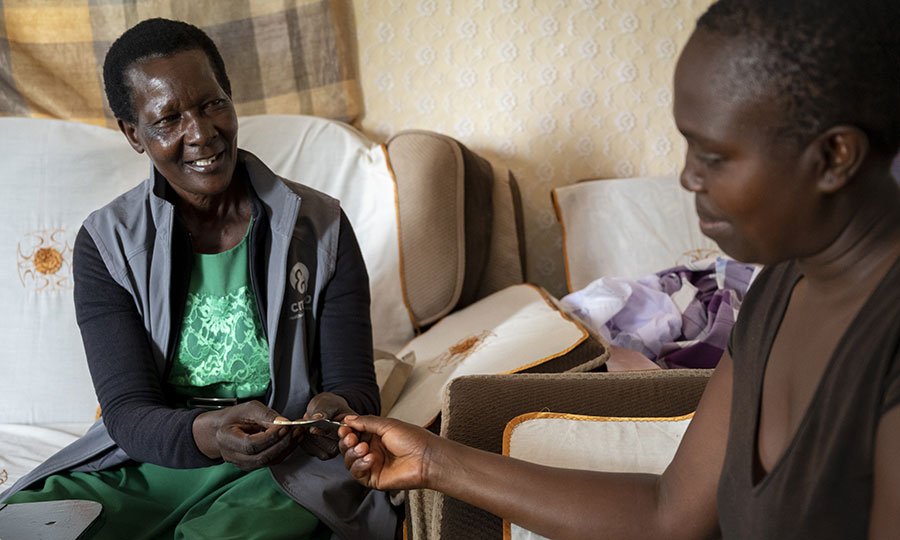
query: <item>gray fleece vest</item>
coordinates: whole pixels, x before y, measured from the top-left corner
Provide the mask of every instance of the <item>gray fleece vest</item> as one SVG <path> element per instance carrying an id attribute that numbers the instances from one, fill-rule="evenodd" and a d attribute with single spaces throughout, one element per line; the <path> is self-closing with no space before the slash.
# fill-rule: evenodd
<path id="1" fill-rule="evenodd" d="M 267 214 L 270 224 L 266 295 L 267 340 L 270 346 L 271 389 L 267 405 L 288 418 L 301 418 L 312 395 L 309 377 L 313 327 L 318 317 L 319 298 L 335 270 L 340 219 L 340 202 L 311 188 L 279 178 L 251 153 L 240 150 L 238 158 L 246 167 L 250 181 Z M 170 291 L 174 206 L 163 198 L 164 181 L 153 172 L 149 179 L 89 216 L 84 223 L 114 280 L 132 294 L 150 340 L 160 378 L 165 372 L 173 328 L 169 295 L 158 291 Z M 275 480 L 291 498 L 318 516 L 340 538 L 351 540 L 363 538 L 393 538 L 397 520 L 385 494 L 364 488 L 351 479 L 340 456 L 323 462 L 298 450 L 283 463 L 269 468 Z M 65 471 L 100 471 L 125 463 L 130 457 L 110 438 L 101 418 L 82 437 L 21 478 L 0 499 L 1 500 L 53 474 Z"/>

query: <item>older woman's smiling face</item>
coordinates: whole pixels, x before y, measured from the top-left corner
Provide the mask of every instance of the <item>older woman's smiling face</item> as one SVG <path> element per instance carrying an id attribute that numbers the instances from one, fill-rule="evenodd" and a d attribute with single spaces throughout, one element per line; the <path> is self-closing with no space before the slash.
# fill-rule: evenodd
<path id="1" fill-rule="evenodd" d="M 127 79 L 131 89 L 131 99 L 137 120 L 135 125 L 120 121 L 120 128 L 136 151 L 146 152 L 157 170 L 162 174 L 180 197 L 189 203 L 200 205 L 210 197 L 223 193 L 230 184 L 236 166 L 238 121 L 231 99 L 218 83 L 207 56 L 200 50 L 187 50 L 170 56 L 150 58 L 140 61 L 130 68 Z"/>

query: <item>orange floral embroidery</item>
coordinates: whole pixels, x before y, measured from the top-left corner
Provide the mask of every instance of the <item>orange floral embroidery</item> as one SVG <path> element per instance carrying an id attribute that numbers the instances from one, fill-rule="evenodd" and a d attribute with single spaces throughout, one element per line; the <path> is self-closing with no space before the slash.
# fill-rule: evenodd
<path id="1" fill-rule="evenodd" d="M 52 274 L 57 272 L 62 265 L 63 261 L 62 255 L 56 250 L 52 248 L 41 248 L 35 253 L 33 258 L 34 262 L 34 266 L 37 271 L 46 274 Z"/>
<path id="2" fill-rule="evenodd" d="M 491 332 L 486 330 L 474 336 L 468 337 L 451 346 L 431 363 L 428 369 L 434 373 L 442 373 L 448 369 L 453 369 L 481 347 L 488 336 L 495 335 Z"/>
<path id="3" fill-rule="evenodd" d="M 37 291 L 50 291 L 73 289 L 71 260 L 72 249 L 64 229 L 45 230 L 27 233 L 17 246 L 17 259 L 20 281 L 25 288 Z"/>
<path id="4" fill-rule="evenodd" d="M 8 479 L 8 474 L 6 470 L 4 469 L 0 469 L 0 485 L 5 484 Z"/>

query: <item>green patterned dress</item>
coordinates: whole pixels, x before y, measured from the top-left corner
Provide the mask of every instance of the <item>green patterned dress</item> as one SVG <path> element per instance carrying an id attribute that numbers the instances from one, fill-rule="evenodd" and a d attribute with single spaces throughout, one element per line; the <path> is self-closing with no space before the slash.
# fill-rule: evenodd
<path id="1" fill-rule="evenodd" d="M 49 476 L 39 489 L 24 490 L 12 496 L 7 504 L 64 499 L 86 499 L 103 503 L 104 512 L 88 537 L 95 539 L 310 539 L 329 538 L 331 533 L 314 515 L 295 502 L 280 489 L 267 468 L 246 473 L 229 463 L 199 469 L 172 469 L 151 464 L 131 462 L 115 468 L 93 473 L 73 472 Z M 216 254 L 195 254 L 178 350 L 165 384 L 168 393 L 182 396 L 251 398 L 263 396 L 269 383 L 268 345 L 264 336 L 250 280 L 247 234 L 232 250 Z"/>

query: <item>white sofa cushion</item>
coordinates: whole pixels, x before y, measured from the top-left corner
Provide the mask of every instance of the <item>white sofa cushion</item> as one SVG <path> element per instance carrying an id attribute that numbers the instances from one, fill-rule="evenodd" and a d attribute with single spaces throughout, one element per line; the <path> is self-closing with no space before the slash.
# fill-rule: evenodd
<path id="1" fill-rule="evenodd" d="M 620 277 L 636 279 L 666 268 L 720 254 L 718 246 L 701 233 L 692 195 L 681 187 L 676 176 L 584 181 L 554 189 L 552 195 L 558 218 L 562 227 L 567 280 L 570 293 L 579 290 L 600 277 Z"/>
<path id="2" fill-rule="evenodd" d="M 84 124 L 52 120 L 0 118 L 0 184 L 2 191 L 0 198 L 0 253 L 5 254 L 0 269 L 0 296 L 3 300 L 0 325 L 3 347 L 0 366 L 0 422 L 30 423 L 69 422 L 89 422 L 94 418 L 97 403 L 85 360 L 80 334 L 76 325 L 72 295 L 72 249 L 77 231 L 88 214 L 137 184 L 149 173 L 147 158 L 135 153 L 118 132 Z"/>
<path id="3" fill-rule="evenodd" d="M 20 478 L 64 447 L 70 444 L 85 434 L 91 423 L 68 423 L 66 424 L 47 424 L 40 426 L 17 424 L 0 424 L 0 493 L 11 486 Z"/>
<path id="4" fill-rule="evenodd" d="M 74 239 L 86 215 L 147 178 L 150 164 L 146 157 L 135 153 L 117 131 L 80 123 L 40 119 L 0 118 L 0 211 L 4 217 L 0 226 L 0 251 L 7 261 L 0 267 L 0 295 L 5 305 L 0 317 L 0 332 L 4 345 L 0 365 L 0 423 L 88 422 L 93 420 L 97 405 L 75 319 L 72 296 L 71 259 Z M 369 272 L 372 295 L 372 318 L 376 347 L 394 352 L 415 335 L 400 286 L 399 256 L 394 185 L 383 149 L 344 124 L 324 119 L 300 116 L 242 117 L 238 144 L 256 154 L 278 174 L 338 197 L 355 228 Z"/>
<path id="5" fill-rule="evenodd" d="M 614 472 L 635 472 L 661 474 L 671 461 L 694 414 L 668 418 L 624 418 L 587 416 L 548 412 L 535 412 L 516 417 L 508 423 L 503 435 L 503 455 L 548 466 L 584 470 Z M 518 540 L 535 540 L 544 537 L 504 520 L 504 538 Z"/>
<path id="6" fill-rule="evenodd" d="M 441 409 L 441 400 L 447 386 L 454 378 L 465 375 L 511 373 L 537 369 L 552 362 L 562 367 L 550 371 L 577 370 L 582 367 L 580 359 L 570 364 L 567 355 L 575 357 L 592 344 L 594 340 L 581 324 L 562 312 L 544 291 L 532 285 L 521 284 L 508 287 L 444 318 L 401 350 L 399 357 L 414 352 L 416 361 L 405 387 L 388 415 L 418 425 L 430 425 L 437 417 Z M 598 343 L 594 354 L 588 354 L 582 359 L 588 363 L 605 350 Z"/>

